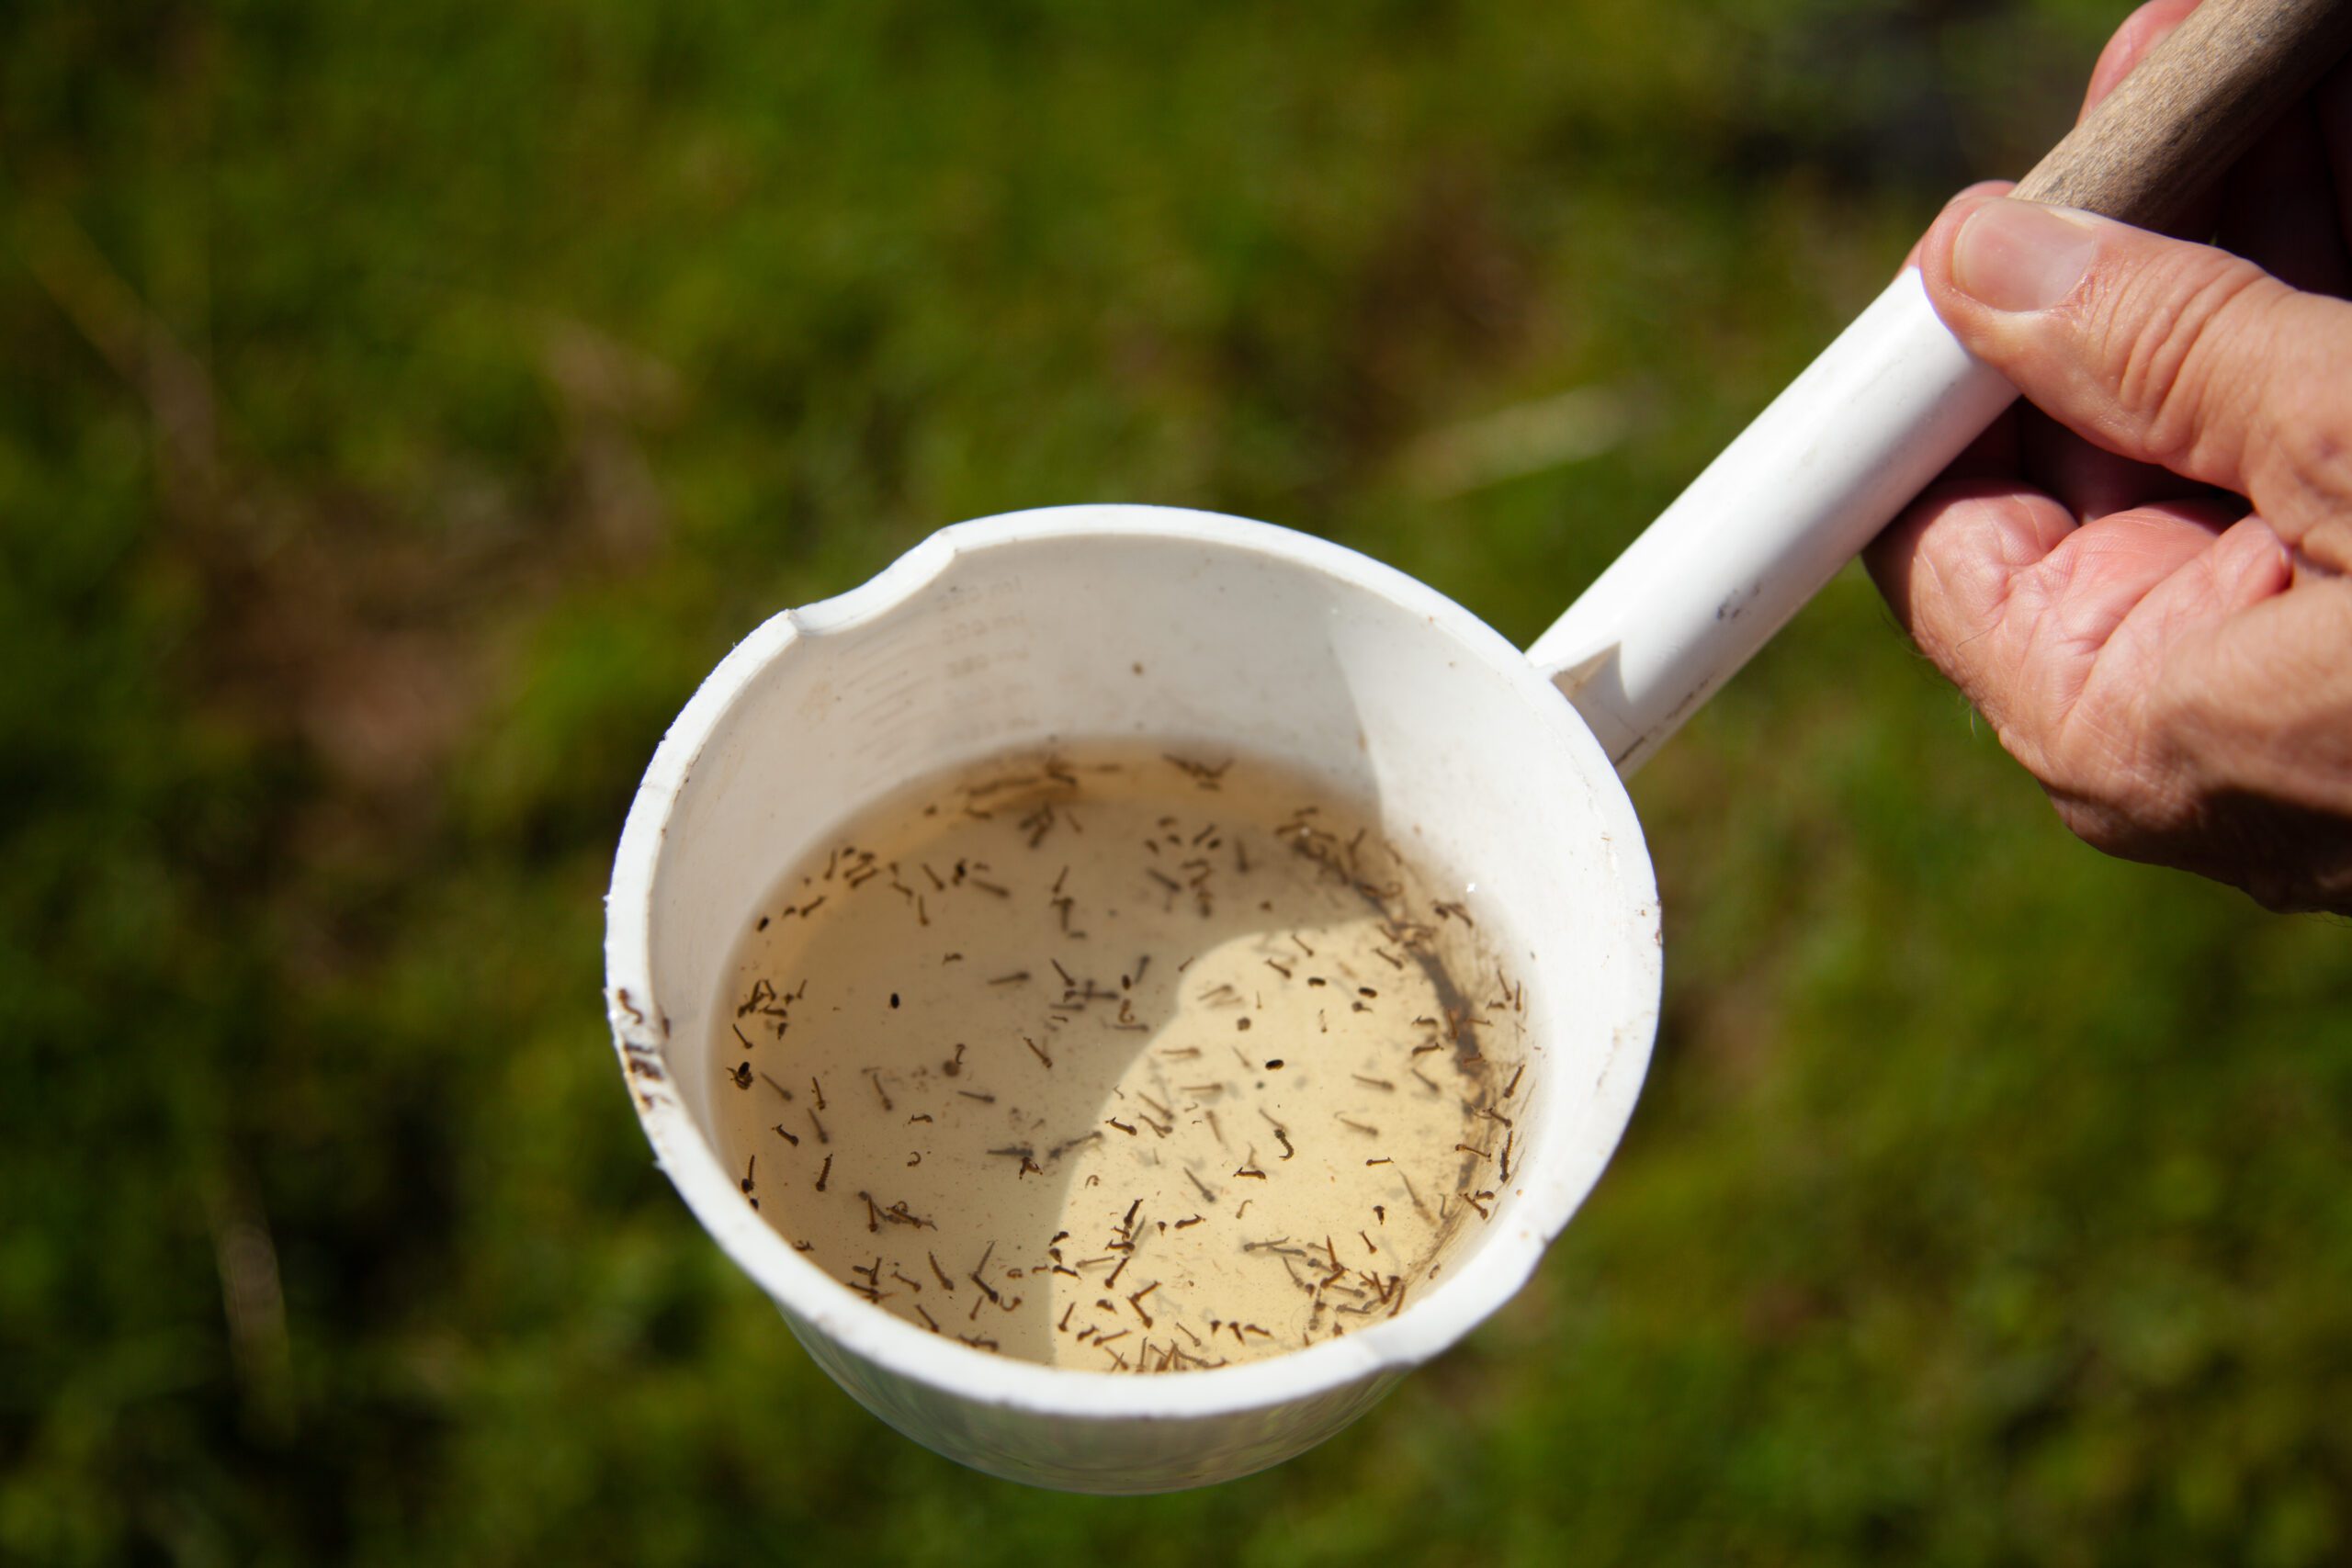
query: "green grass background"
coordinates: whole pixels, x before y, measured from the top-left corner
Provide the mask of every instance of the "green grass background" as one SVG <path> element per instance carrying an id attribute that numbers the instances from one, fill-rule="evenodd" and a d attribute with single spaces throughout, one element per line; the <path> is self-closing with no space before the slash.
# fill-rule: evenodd
<path id="1" fill-rule="evenodd" d="M 941 523 L 1029 504 L 1116 498 L 1217 507 L 1329 534 L 1422 576 L 1520 640 L 1532 636 L 1876 288 L 1950 188 L 2024 165 L 2060 129 L 2117 8 L 2102 0 L 1490 0 L 1490 4 L 540 3 L 19 0 L 0 12 L 0 1558 L 20 1562 L 1871 1563 L 2329 1562 L 2352 1551 L 2352 981 L 2341 924 L 2270 917 L 2230 893 L 2081 849 L 1847 573 L 1635 784 L 1667 898 L 1668 1007 L 1650 1085 L 1614 1167 L 1522 1297 L 1341 1438 L 1266 1476 L 1159 1500 L 1070 1499 L 982 1479 L 897 1438 L 824 1382 L 654 1170 L 608 1054 L 598 999 L 601 884 L 637 773 L 701 672 L 768 613 L 851 586 Z M 1623 439 L 1580 459 L 1434 485 L 1415 455 L 1480 418 L 1582 388 L 1623 414 Z"/>

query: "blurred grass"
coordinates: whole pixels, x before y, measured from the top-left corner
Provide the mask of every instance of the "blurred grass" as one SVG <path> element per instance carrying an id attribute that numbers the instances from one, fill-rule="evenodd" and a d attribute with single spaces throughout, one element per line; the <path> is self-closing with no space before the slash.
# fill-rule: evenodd
<path id="1" fill-rule="evenodd" d="M 1651 1087 L 1611 1175 L 1521 1301 L 1339 1441 L 1266 1477 L 1140 1503 L 1064 1498 L 987 1482 L 901 1442 L 823 1382 L 653 1171 L 602 1043 L 598 893 L 636 773 L 700 672 L 768 612 L 852 585 L 939 523 L 1027 504 L 1116 498 L 1215 506 L 1331 534 L 1425 577 L 1521 640 L 1532 635 L 1875 288 L 1947 189 L 2021 165 L 2061 128 L 2114 9 L 2079 0 L 1238 5 L 314 6 L 22 3 L 0 19 L 0 1015 L 13 1082 L 0 1116 L 0 1558 L 29 1562 L 2331 1562 L 2352 1550 L 2352 986 L 2341 930 L 2085 852 L 1896 637 L 1862 583 L 1843 578 L 1638 781 L 1669 912 L 1668 1015 Z M 1623 434 L 1584 457 L 1432 488 L 1412 458 L 1472 423 L 1588 388 Z"/>

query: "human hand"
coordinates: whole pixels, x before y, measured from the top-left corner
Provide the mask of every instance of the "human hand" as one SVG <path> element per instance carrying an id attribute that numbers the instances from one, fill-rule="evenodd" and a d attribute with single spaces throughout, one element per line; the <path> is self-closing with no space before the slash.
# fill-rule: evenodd
<path id="1" fill-rule="evenodd" d="M 2008 376 L 2029 400 L 2004 417 L 1868 549 L 1867 564 L 1899 620 L 2043 785 L 2068 827 L 2104 852 L 2197 872 L 2241 886 L 2270 908 L 2352 909 L 2352 65 L 2340 66 L 2231 173 L 2196 231 L 2217 235 L 2218 248 L 2177 242 L 2085 214 L 2001 198 L 1997 186 L 1966 191 L 1935 221 L 1916 254 L 1935 308 L 1965 346 Z M 2193 7 L 2196 0 L 2154 0 L 2126 20 L 2094 71 L 2087 109 Z"/>

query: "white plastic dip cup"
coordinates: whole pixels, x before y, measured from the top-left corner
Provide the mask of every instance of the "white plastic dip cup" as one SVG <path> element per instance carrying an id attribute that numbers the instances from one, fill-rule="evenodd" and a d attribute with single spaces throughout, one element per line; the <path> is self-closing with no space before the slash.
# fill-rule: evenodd
<path id="1" fill-rule="evenodd" d="M 1951 343 L 1908 273 L 1526 654 L 1424 584 L 1341 547 L 1267 525 L 1197 512 L 1111 505 L 1019 513 L 944 529 L 854 592 L 772 618 L 734 649 L 695 694 L 658 749 L 626 824 L 608 899 L 606 1001 L 627 1079 L 662 1166 L 718 1242 L 775 1300 L 809 1354 L 853 1396 L 914 1440 L 992 1475 L 1096 1493 L 1145 1493 L 1210 1483 L 1272 1465 L 1331 1435 L 1509 1300 L 1592 1186 L 1625 1127 L 1649 1058 L 1661 989 L 1660 919 L 1645 843 L 1621 781 L 2014 394 Z M 1014 750 L 1136 738 L 1250 752 L 1317 776 L 1441 866 L 1475 878 L 1482 928 L 1526 986 L 1528 1057 L 1514 1178 L 1437 1284 L 1391 1319 L 1290 1354 L 1238 1366 L 1140 1379 L 1009 1359 L 931 1334 L 865 1302 L 802 1257 L 759 1216 L 717 1155 L 712 1013 L 739 937 L 779 874 L 866 803 L 918 779 Z M 1816 437 L 1825 420 L 1843 428 L 1834 455 Z"/>
<path id="2" fill-rule="evenodd" d="M 1436 592 L 1352 551 L 1283 529 L 1198 513 L 1104 505 L 1023 513 L 944 529 L 857 591 L 773 619 L 736 649 L 695 696 L 661 747 L 626 830 L 609 907 L 608 966 L 632 1089 L 662 1164 L 718 1243 L 771 1294 L 810 1354 L 851 1393 L 906 1435 L 963 1462 L 1013 1480 L 1099 1492 L 1144 1492 L 1202 1484 L 1271 1465 L 1329 1436 L 1373 1404 L 1402 1372 L 1451 1345 L 1516 1292 L 1597 1177 L 1629 1118 L 1653 1037 L 1660 983 L 1657 906 L 1640 829 L 1610 760 L 1522 653 Z M 1294 764 L 1374 810 L 1392 838 L 1418 835 L 1434 863 L 1476 869 L 1482 919 L 1504 916 L 1496 944 L 1528 987 L 1532 1051 L 1518 1122 L 1524 1156 L 1487 1224 L 1449 1261 L 1446 1279 L 1392 1319 L 1282 1358 L 1150 1379 L 1047 1367 L 975 1350 L 873 1307 L 805 1258 L 756 1213 L 716 1154 L 711 1012 L 741 933 L 785 866 L 827 837 L 857 806 L 915 777 L 1021 748 L 1136 736 L 1217 743 Z"/>

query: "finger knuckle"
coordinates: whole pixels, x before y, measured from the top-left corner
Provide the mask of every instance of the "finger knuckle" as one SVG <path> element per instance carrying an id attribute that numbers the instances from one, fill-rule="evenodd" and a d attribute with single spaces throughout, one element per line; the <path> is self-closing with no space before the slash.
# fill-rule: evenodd
<path id="1" fill-rule="evenodd" d="M 2256 266 L 2234 260 L 2217 265 L 2203 254 L 2189 263 L 2143 270 L 2117 288 L 2108 299 L 2103 327 L 2105 359 L 2120 414 L 2140 431 L 2147 457 L 2185 473 L 2198 469 L 2200 445 L 2228 403 L 2252 395 L 2245 379 L 2262 356 L 2245 352 L 2246 336 L 2262 332 L 2259 318 L 2269 281 Z"/>

